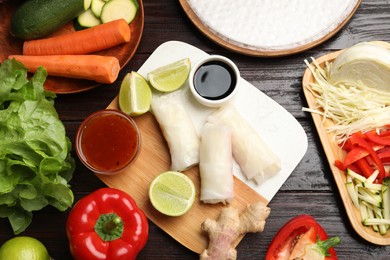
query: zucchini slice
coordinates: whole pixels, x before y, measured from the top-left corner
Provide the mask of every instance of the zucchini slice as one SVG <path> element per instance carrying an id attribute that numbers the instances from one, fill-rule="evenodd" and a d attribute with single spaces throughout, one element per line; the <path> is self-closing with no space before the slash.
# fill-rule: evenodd
<path id="1" fill-rule="evenodd" d="M 137 1 L 135 0 L 111 0 L 107 2 L 103 6 L 100 18 L 104 24 L 110 21 L 120 19 L 124 19 L 127 23 L 131 23 L 133 21 L 136 16 L 139 6 Z"/>
<path id="2" fill-rule="evenodd" d="M 100 24 L 101 24 L 101 20 L 94 15 L 91 9 L 88 9 L 77 17 L 76 21 L 75 19 L 74 27 L 76 30 L 80 30 L 96 26 Z"/>
<path id="3" fill-rule="evenodd" d="M 92 0 L 84 0 L 84 10 L 86 10 L 90 8 L 91 6 Z"/>
<path id="4" fill-rule="evenodd" d="M 92 0 L 91 8 L 92 12 L 95 16 L 99 18 L 101 14 L 102 10 L 102 8 L 106 2 L 103 0 Z"/>

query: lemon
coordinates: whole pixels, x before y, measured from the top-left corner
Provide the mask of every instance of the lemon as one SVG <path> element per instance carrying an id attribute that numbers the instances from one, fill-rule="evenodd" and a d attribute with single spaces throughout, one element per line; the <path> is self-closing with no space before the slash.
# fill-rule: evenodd
<path id="1" fill-rule="evenodd" d="M 187 79 L 189 75 L 191 67 L 190 58 L 185 58 L 169 64 L 158 68 L 148 73 L 147 77 L 148 77 L 149 82 L 153 88 L 162 92 L 171 92 L 178 89 L 183 86 Z"/>
<path id="2" fill-rule="evenodd" d="M 150 87 L 146 80 L 143 76 L 136 72 L 132 71 L 125 76 L 121 84 L 119 94 L 119 107 L 121 111 L 130 115 L 131 116 L 136 116 L 141 115 L 149 111 L 151 106 L 152 94 Z"/>
<path id="3" fill-rule="evenodd" d="M 169 171 L 161 174 L 154 178 L 150 185 L 149 190 L 149 197 L 152 204 L 155 209 L 164 214 L 170 216 L 180 216 L 184 214 L 189 211 L 193 204 L 195 200 L 195 188 L 194 184 L 191 179 L 182 173 L 174 171 Z"/>
<path id="4" fill-rule="evenodd" d="M 0 251 L 0 260 L 47 260 L 51 259 L 45 246 L 38 240 L 34 238 L 25 236 L 18 236 L 7 241 L 1 246 Z"/>

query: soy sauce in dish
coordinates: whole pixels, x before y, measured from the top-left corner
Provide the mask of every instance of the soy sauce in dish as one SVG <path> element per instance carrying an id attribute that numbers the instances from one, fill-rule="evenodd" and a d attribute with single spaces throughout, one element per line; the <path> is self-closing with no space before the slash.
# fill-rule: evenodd
<path id="1" fill-rule="evenodd" d="M 237 79 L 233 70 L 230 66 L 223 62 L 219 61 L 209 61 L 200 66 L 195 73 L 194 76 L 193 82 L 195 90 L 204 98 L 211 100 L 217 100 L 222 99 L 226 97 L 233 92 L 236 84 Z"/>

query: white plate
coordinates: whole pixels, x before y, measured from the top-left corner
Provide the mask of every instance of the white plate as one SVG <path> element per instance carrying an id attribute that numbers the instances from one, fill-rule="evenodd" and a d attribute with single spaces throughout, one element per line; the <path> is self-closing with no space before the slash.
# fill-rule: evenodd
<path id="1" fill-rule="evenodd" d="M 308 144 L 307 137 L 302 127 L 298 122 L 288 111 L 244 79 L 241 78 L 239 91 L 232 102 L 244 118 L 255 128 L 262 138 L 281 159 L 281 171 L 275 176 L 270 178 L 259 185 L 247 180 L 235 162 L 233 174 L 270 202 L 271 200 L 296 167 L 306 152 Z M 184 58 L 190 58 L 192 65 L 199 59 L 208 55 L 207 53 L 189 44 L 177 41 L 169 41 L 159 46 L 146 61 L 137 72 L 146 77 L 147 73 L 159 67 Z M 187 110 L 198 132 L 206 121 L 206 117 L 215 110 L 212 108 L 207 108 L 199 104 L 191 95 L 187 83 L 184 87 L 186 90 L 183 96 Z"/>

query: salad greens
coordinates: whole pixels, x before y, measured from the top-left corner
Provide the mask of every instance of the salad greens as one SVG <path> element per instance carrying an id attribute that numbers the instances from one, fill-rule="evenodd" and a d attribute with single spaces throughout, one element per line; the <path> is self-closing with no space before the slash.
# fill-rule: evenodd
<path id="1" fill-rule="evenodd" d="M 0 66 L 0 217 L 8 219 L 15 234 L 21 233 L 28 227 L 32 220 L 32 212 L 39 210 L 48 205 L 53 206 L 63 212 L 72 205 L 75 199 L 68 183 L 72 177 L 75 167 L 74 159 L 70 155 L 72 145 L 66 134 L 64 126 L 60 120 L 54 106 L 55 94 L 44 90 L 43 85 L 47 76 L 46 70 L 41 67 L 28 81 L 27 70 L 23 64 L 13 60 L 5 60 Z"/>

